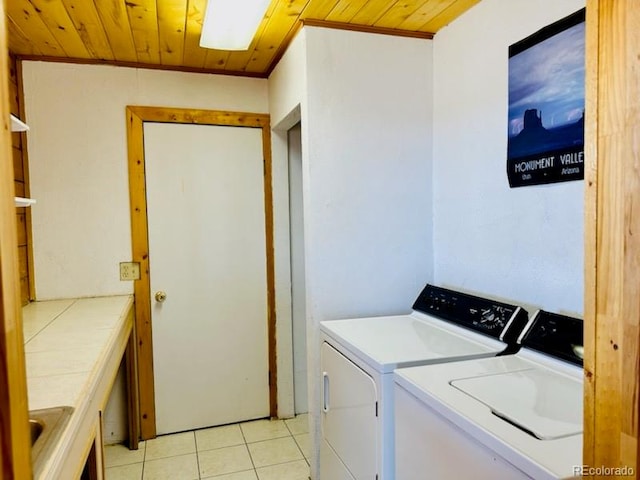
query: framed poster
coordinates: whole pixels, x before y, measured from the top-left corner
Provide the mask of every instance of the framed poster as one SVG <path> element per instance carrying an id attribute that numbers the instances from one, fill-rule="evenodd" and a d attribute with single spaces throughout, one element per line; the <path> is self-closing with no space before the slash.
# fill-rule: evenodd
<path id="1" fill-rule="evenodd" d="M 585 10 L 583 9 L 546 27 L 523 40 L 509 47 L 509 89 L 507 169 L 510 188 L 584 179 L 584 116 L 585 94 Z"/>

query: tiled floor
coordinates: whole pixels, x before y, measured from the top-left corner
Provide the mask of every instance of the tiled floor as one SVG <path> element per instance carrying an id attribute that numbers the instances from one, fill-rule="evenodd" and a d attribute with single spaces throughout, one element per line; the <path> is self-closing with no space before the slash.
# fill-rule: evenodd
<path id="1" fill-rule="evenodd" d="M 123 445 L 105 446 L 106 480 L 195 480 L 206 479 L 229 480 L 309 480 L 309 444 L 308 419 L 306 414 L 287 420 L 261 420 L 164 436 L 141 443 L 138 451 L 131 451 Z"/>

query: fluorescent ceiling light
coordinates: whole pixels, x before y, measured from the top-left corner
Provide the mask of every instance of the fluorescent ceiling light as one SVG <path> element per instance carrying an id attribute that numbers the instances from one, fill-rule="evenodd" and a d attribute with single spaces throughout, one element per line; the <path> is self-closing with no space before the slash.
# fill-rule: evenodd
<path id="1" fill-rule="evenodd" d="M 248 49 L 260 23 L 271 0 L 208 0 L 200 41 L 200 47 L 224 50 L 244 50 Z"/>

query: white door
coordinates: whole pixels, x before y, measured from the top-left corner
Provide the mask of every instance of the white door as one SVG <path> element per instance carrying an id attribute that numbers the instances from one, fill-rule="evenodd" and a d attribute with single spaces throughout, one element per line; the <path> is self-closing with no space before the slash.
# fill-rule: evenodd
<path id="1" fill-rule="evenodd" d="M 147 197 L 156 417 L 157 434 L 161 434 L 269 416 L 266 253 L 262 137 L 261 129 L 238 127 L 177 124 L 144 123 L 145 170 Z M 164 302 L 155 298 L 157 292 L 167 293 Z"/>

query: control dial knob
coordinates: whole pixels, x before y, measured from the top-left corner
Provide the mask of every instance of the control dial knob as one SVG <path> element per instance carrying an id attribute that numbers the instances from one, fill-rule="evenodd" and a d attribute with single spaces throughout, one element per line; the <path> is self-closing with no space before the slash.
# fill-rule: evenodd
<path id="1" fill-rule="evenodd" d="M 492 330 L 498 328 L 503 328 L 505 323 L 504 319 L 504 315 L 498 309 L 488 308 L 482 308 L 480 313 L 480 318 L 478 322 L 482 327 L 488 330 Z"/>

